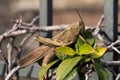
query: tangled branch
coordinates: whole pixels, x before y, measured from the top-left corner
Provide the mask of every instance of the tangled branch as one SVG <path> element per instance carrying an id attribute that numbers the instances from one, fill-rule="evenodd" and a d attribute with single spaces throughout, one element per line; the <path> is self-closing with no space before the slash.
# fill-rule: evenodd
<path id="1" fill-rule="evenodd" d="M 33 24 L 38 20 L 39 17 L 38 16 L 34 18 L 33 19 L 30 23 L 21 22 L 23 21 L 21 17 L 15 21 L 13 21 L 14 23 L 13 27 L 9 30 L 0 35 L 0 55 L 1 53 L 7 65 L 8 71 L 8 75 L 7 75 L 5 80 L 8 80 L 16 71 L 20 69 L 20 67 L 18 66 L 13 66 L 13 64 L 17 64 L 17 61 L 18 57 L 22 51 L 23 49 L 24 44 L 28 41 L 27 40 L 37 32 L 42 31 L 48 31 L 61 30 L 65 29 L 68 25 L 62 25 L 48 26 L 44 26 L 40 27 Z M 107 42 L 104 39 L 105 35 L 103 38 L 103 35 L 101 35 L 102 28 L 104 27 L 102 24 L 102 23 L 104 19 L 104 15 L 102 15 L 96 27 L 88 27 L 87 25 L 86 29 L 90 29 L 92 30 L 94 35 L 98 37 L 99 40 L 103 42 L 104 46 L 106 46 L 108 50 L 112 50 L 117 52 L 120 56 L 120 51 L 116 45 L 118 45 L 120 42 L 120 40 L 117 40 L 108 45 L 109 44 L 104 44 Z M 102 64 L 106 66 L 107 65 L 108 70 L 110 70 L 115 76 L 116 74 L 116 80 L 119 80 L 120 78 L 120 74 L 117 75 L 110 67 L 119 66 L 120 66 L 120 61 L 106 61 L 102 60 Z M 9 41 L 7 48 L 9 57 L 8 55 L 8 58 L 5 57 L 7 56 L 5 56 L 1 47 L 1 44 L 4 39 L 7 39 L 8 38 L 10 39 L 10 43 Z M 18 35 L 19 36 L 24 34 L 27 34 L 22 40 L 17 48 L 16 44 L 15 46 L 14 43 L 15 39 Z M 17 55 L 15 59 L 12 61 L 11 57 L 12 59 L 11 53 L 12 55 L 12 49 L 15 49 L 17 51 Z M 90 69 L 85 75 L 86 78 L 84 79 L 88 80 L 88 75 L 91 71 Z"/>

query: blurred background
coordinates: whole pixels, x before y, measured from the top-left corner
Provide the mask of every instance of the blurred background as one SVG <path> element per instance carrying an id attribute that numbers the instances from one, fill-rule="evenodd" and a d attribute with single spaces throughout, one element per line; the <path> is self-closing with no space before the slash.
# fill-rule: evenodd
<path id="1" fill-rule="evenodd" d="M 69 24 L 78 20 L 79 20 L 79 17 L 75 10 L 75 8 L 78 8 L 82 17 L 83 17 L 85 24 L 90 26 L 94 26 L 98 23 L 97 22 L 103 13 L 103 10 L 104 0 L 74 0 L 76 1 L 70 0 L 53 0 L 53 25 L 58 24 Z M 15 20 L 16 19 L 21 15 L 23 16 L 23 20 L 26 22 L 28 22 L 32 20 L 32 18 L 38 15 L 39 15 L 39 10 L 40 4 L 39 0 L 0 0 L 0 34 L 4 32 L 6 29 L 7 27 L 7 29 L 11 27 L 11 20 Z"/>
<path id="2" fill-rule="evenodd" d="M 96 26 L 98 21 L 103 13 L 104 13 L 103 10 L 104 4 L 104 0 L 53 0 L 53 25 L 70 24 L 74 22 L 79 20 L 79 17 L 75 10 L 75 8 L 78 8 L 80 12 L 81 16 L 82 16 L 85 23 L 85 25 L 90 26 Z M 23 21 L 26 22 L 30 22 L 35 16 L 39 15 L 39 13 L 40 1 L 38 0 L 0 0 L 0 34 L 1 34 L 7 30 L 11 28 L 12 28 L 13 23 L 10 21 L 18 19 L 20 15 L 23 16 Z M 25 45 L 28 46 L 24 49 L 29 49 L 33 50 L 33 47 L 35 48 L 38 47 L 38 43 L 37 43 L 32 40 L 32 41 L 28 42 L 30 43 Z M 34 45 L 31 49 L 30 45 L 33 45 L 34 43 Z M 26 78 L 22 78 L 22 79 L 27 80 Z M 0 59 L 3 60 L 2 56 Z M 35 79 L 30 79 L 33 80 L 37 80 Z M 6 46 L 5 44 L 4 47 Z M 2 80 L 2 78 L 0 79 Z M 29 78 L 28 80 L 30 80 Z"/>

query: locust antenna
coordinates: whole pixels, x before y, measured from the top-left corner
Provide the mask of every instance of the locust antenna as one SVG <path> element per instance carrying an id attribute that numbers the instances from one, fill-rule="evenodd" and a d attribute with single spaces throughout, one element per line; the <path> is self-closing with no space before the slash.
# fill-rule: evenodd
<path id="1" fill-rule="evenodd" d="M 75 9 L 76 11 L 79 16 L 80 20 L 83 21 L 83 20 L 80 14 L 78 9 L 76 7 Z"/>

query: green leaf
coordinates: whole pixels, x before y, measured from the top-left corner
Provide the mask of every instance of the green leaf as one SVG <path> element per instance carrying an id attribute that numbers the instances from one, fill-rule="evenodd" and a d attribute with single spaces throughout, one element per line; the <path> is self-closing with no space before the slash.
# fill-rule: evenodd
<path id="1" fill-rule="evenodd" d="M 64 80 L 64 79 L 70 72 L 74 67 L 74 66 L 83 58 L 79 56 L 79 57 L 68 58 L 64 60 L 63 61 L 59 66 L 56 72 L 56 80 Z"/>
<path id="2" fill-rule="evenodd" d="M 85 62 L 89 62 L 91 59 L 92 58 L 85 58 Z"/>
<path id="3" fill-rule="evenodd" d="M 60 53 L 70 55 L 74 55 L 75 53 L 75 52 L 72 48 L 68 47 L 57 47 L 56 50 L 57 53 Z"/>
<path id="4" fill-rule="evenodd" d="M 56 50 L 56 56 L 61 59 L 63 60 L 64 59 L 69 56 L 71 56 L 75 55 L 75 52 L 72 48 L 68 47 L 57 47 Z"/>
<path id="5" fill-rule="evenodd" d="M 60 60 L 56 60 L 43 67 L 41 69 L 38 74 L 38 78 L 39 80 L 43 80 L 43 76 L 49 68 L 59 61 Z"/>
<path id="6" fill-rule="evenodd" d="M 97 47 L 96 50 L 96 52 L 92 54 L 91 55 L 92 58 L 99 58 L 106 52 L 107 48 L 103 47 Z"/>
<path id="7" fill-rule="evenodd" d="M 64 79 L 65 80 L 72 80 L 76 77 L 77 73 L 77 68 L 75 68 L 71 71 L 70 72 Z"/>
<path id="8" fill-rule="evenodd" d="M 85 43 L 84 38 L 80 35 L 78 39 L 76 44 L 83 45 Z"/>
<path id="9" fill-rule="evenodd" d="M 101 65 L 101 64 L 96 61 L 95 60 L 93 64 L 95 71 L 96 71 L 98 76 L 98 80 L 109 80 L 109 76 L 107 72 Z"/>
<path id="10" fill-rule="evenodd" d="M 80 46 L 79 47 L 79 52 L 80 50 L 79 55 L 85 55 L 93 53 L 95 53 L 97 51 L 93 48 L 91 48 L 93 47 L 88 44 L 86 43 Z"/>
<path id="11" fill-rule="evenodd" d="M 75 45 L 76 52 L 79 52 L 79 47 L 85 43 L 81 38 L 78 38 L 78 39 Z"/>
<path id="12" fill-rule="evenodd" d="M 62 53 L 58 53 L 57 51 L 56 55 L 59 59 L 64 60 L 64 59 L 70 57 L 67 55 Z"/>

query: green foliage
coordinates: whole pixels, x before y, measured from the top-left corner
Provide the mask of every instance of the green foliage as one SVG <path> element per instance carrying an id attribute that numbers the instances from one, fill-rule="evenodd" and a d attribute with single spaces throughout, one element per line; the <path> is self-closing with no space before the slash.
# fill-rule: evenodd
<path id="1" fill-rule="evenodd" d="M 44 80 L 42 79 L 44 75 L 50 67 L 51 67 L 60 60 L 56 60 L 50 63 L 46 66 L 42 67 L 38 75 L 38 79 L 40 80 Z"/>
<path id="2" fill-rule="evenodd" d="M 93 47 L 86 43 L 82 44 L 84 45 L 79 46 L 79 50 L 78 54 L 81 55 L 86 55 L 91 54 L 96 52 L 94 48 L 91 48 Z"/>
<path id="3" fill-rule="evenodd" d="M 109 80 L 109 76 L 107 72 L 97 60 L 94 60 L 93 63 L 94 68 L 97 73 L 98 77 L 98 80 Z"/>
<path id="4" fill-rule="evenodd" d="M 64 60 L 63 61 L 59 66 L 57 69 L 56 74 L 56 80 L 64 80 L 64 79 L 72 70 L 81 59 L 80 55 L 79 57 L 68 58 Z"/>
<path id="5" fill-rule="evenodd" d="M 76 77 L 77 73 L 77 68 L 73 68 L 69 73 L 64 79 L 65 80 L 72 80 Z"/>
<path id="6" fill-rule="evenodd" d="M 100 57 L 106 52 L 107 48 L 103 47 L 97 47 L 96 50 L 96 52 L 92 54 L 91 55 L 92 58 L 99 58 Z"/>
<path id="7" fill-rule="evenodd" d="M 74 48 L 63 46 L 65 47 L 58 47 L 55 49 L 56 53 L 56 55 L 58 58 L 58 59 L 62 60 L 59 64 L 56 70 L 56 80 L 70 80 L 75 79 L 73 78 L 77 75 L 78 71 L 80 73 L 85 66 L 81 65 L 85 63 L 86 64 L 90 65 L 92 64 L 94 68 L 94 71 L 97 72 L 98 78 L 98 80 L 108 80 L 108 75 L 107 71 L 103 68 L 99 61 L 101 56 L 103 56 L 107 49 L 108 48 L 102 47 L 100 47 L 96 46 L 97 42 L 97 40 L 92 34 L 90 31 L 86 31 L 85 33 L 81 34 L 77 40 L 77 41 L 74 45 L 75 49 L 72 49 Z M 46 71 L 52 66 L 54 65 L 59 61 L 57 60 L 56 60 L 52 62 L 46 66 L 42 68 L 42 69 L 39 74 L 39 80 L 41 80 Z"/>
<path id="8" fill-rule="evenodd" d="M 61 59 L 63 60 L 64 59 L 67 57 L 69 57 L 75 55 L 74 53 L 76 52 L 71 48 L 69 47 L 57 47 L 56 50 L 56 56 Z"/>

